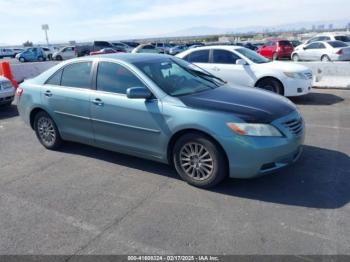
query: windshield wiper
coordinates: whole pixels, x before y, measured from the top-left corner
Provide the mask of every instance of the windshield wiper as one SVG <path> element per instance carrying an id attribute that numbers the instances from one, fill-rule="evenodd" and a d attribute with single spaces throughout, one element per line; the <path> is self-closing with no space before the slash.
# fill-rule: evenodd
<path id="1" fill-rule="evenodd" d="M 200 74 L 200 75 L 208 77 L 214 79 L 218 80 L 223 83 L 226 84 L 227 82 L 220 78 L 216 76 L 209 74 L 208 74 L 204 72 L 199 71 L 194 69 L 188 68 L 189 71 L 190 69 L 190 71 L 195 73 L 196 74 Z"/>

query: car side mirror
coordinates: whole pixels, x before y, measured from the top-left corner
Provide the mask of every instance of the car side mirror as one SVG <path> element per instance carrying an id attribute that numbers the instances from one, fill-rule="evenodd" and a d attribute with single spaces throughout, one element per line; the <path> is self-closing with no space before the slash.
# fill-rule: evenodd
<path id="1" fill-rule="evenodd" d="M 128 98 L 133 99 L 149 99 L 153 97 L 153 94 L 145 87 L 130 87 L 132 88 L 128 88 L 126 92 Z"/>
<path id="2" fill-rule="evenodd" d="M 236 62 L 237 65 L 247 65 L 247 62 L 243 59 L 237 59 Z"/>

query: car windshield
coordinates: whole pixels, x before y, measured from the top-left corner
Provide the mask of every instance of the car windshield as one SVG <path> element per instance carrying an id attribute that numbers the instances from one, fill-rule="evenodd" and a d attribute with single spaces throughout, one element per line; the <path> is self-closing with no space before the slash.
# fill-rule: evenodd
<path id="1" fill-rule="evenodd" d="M 145 61 L 132 63 L 143 72 L 161 88 L 166 93 L 171 96 L 182 96 L 197 93 L 216 88 L 226 83 L 219 78 L 214 76 L 198 67 L 183 60 L 176 58 L 158 58 L 156 59 L 152 59 Z"/>
<path id="2" fill-rule="evenodd" d="M 292 45 L 290 41 L 279 41 L 279 45 L 282 46 L 291 46 Z"/>
<path id="3" fill-rule="evenodd" d="M 239 48 L 234 51 L 236 51 L 240 54 L 244 56 L 250 60 L 255 63 L 260 64 L 271 62 L 272 61 L 260 55 L 254 51 L 251 50 L 246 48 Z"/>
<path id="4" fill-rule="evenodd" d="M 343 42 L 339 41 L 330 41 L 327 43 L 333 47 L 333 48 L 348 47 L 348 45 Z"/>

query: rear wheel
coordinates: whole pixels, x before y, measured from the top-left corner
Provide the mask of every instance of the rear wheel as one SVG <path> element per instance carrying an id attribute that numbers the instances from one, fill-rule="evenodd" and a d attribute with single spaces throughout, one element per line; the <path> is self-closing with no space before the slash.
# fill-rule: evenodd
<path id="1" fill-rule="evenodd" d="M 203 135 L 198 133 L 189 133 L 179 138 L 174 147 L 173 154 L 173 161 L 176 169 L 181 178 L 190 184 L 202 188 L 208 188 L 214 186 L 222 181 L 226 177 L 227 173 L 226 162 L 224 153 L 218 145 L 210 139 Z"/>
<path id="2" fill-rule="evenodd" d="M 298 62 L 300 59 L 298 54 L 293 54 L 292 59 L 294 62 Z"/>
<path id="3" fill-rule="evenodd" d="M 50 149 L 56 149 L 63 143 L 56 125 L 53 120 L 46 112 L 42 111 L 40 111 L 35 115 L 34 122 L 34 127 L 36 134 L 36 135 L 40 142 L 45 148 Z"/>
<path id="4" fill-rule="evenodd" d="M 56 60 L 61 61 L 62 61 L 62 56 L 58 55 L 56 56 Z"/>
<path id="5" fill-rule="evenodd" d="M 282 95 L 284 94 L 283 87 L 281 83 L 277 80 L 272 78 L 268 78 L 260 80 L 256 86 L 262 89 L 266 90 Z"/>
<path id="6" fill-rule="evenodd" d="M 321 57 L 321 61 L 323 62 L 327 62 L 331 61 L 331 60 L 328 55 L 324 55 Z"/>
<path id="7" fill-rule="evenodd" d="M 44 58 L 40 56 L 39 58 L 38 56 L 38 61 L 42 62 L 43 60 L 44 62 Z"/>

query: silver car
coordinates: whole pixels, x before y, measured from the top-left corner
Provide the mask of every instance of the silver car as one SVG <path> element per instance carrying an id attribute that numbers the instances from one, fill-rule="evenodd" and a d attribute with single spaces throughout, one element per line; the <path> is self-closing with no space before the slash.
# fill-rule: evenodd
<path id="1" fill-rule="evenodd" d="M 350 61 L 350 47 L 346 44 L 344 42 L 335 40 L 336 41 L 319 41 L 311 43 L 305 46 L 300 46 L 295 49 L 291 56 L 293 61 L 321 61 L 325 62 L 330 61 Z"/>
<path id="2" fill-rule="evenodd" d="M 14 98 L 15 92 L 15 90 L 11 82 L 6 78 L 2 76 L 0 76 L 0 105 L 10 105 L 12 102 Z"/>

